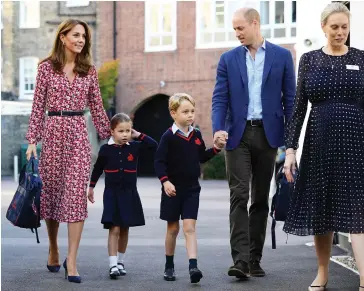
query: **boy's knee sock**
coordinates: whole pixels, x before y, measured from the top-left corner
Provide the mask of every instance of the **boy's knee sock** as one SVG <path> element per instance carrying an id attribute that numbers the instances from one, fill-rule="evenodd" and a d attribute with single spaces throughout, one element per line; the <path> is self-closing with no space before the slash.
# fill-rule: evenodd
<path id="1" fill-rule="evenodd" d="M 196 268 L 197 268 L 197 259 L 189 259 L 189 269 Z"/>
<path id="2" fill-rule="evenodd" d="M 168 268 L 174 268 L 174 260 L 173 262 L 174 258 L 174 255 L 170 256 L 166 255 L 166 262 L 165 266 L 166 270 Z"/>

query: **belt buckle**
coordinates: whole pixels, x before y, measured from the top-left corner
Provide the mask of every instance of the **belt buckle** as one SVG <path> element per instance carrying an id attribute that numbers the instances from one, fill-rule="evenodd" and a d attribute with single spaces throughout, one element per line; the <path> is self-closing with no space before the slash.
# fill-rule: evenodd
<path id="1" fill-rule="evenodd" d="M 250 123 L 252 127 L 257 127 L 259 125 L 256 125 L 252 122 L 256 120 L 250 120 Z"/>
<path id="2" fill-rule="evenodd" d="M 59 116 L 63 116 L 63 111 L 62 110 L 60 111 L 61 115 Z"/>

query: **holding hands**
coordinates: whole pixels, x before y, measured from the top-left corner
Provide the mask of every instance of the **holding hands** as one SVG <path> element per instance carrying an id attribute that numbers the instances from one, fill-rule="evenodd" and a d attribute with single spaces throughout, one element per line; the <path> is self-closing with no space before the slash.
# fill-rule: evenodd
<path id="1" fill-rule="evenodd" d="M 214 146 L 219 149 L 223 149 L 225 146 L 227 142 L 228 137 L 228 133 L 225 131 L 220 130 L 220 131 L 215 132 L 214 137 Z"/>

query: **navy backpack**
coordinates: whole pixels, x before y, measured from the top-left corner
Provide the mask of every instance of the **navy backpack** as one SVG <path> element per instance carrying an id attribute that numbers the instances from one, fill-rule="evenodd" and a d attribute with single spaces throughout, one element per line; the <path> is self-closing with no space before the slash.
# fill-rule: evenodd
<path id="1" fill-rule="evenodd" d="M 34 233 L 35 230 L 37 242 L 40 244 L 37 229 L 41 226 L 40 221 L 40 195 L 42 186 L 42 182 L 39 175 L 38 166 L 38 160 L 33 157 L 23 167 L 19 176 L 19 185 L 7 211 L 6 218 L 15 226 L 30 229 Z"/>
<path id="2" fill-rule="evenodd" d="M 284 221 L 286 220 L 289 208 L 290 198 L 292 194 L 294 186 L 294 183 L 289 183 L 286 178 L 283 167 L 284 161 L 279 167 L 276 176 L 276 184 L 277 188 L 275 193 L 272 199 L 270 215 L 272 218 L 271 232 L 272 242 L 272 248 L 276 250 L 276 240 L 275 231 L 276 221 Z M 293 177 L 295 178 L 297 177 L 298 169 Z M 297 170 L 297 164 L 296 167 Z"/>

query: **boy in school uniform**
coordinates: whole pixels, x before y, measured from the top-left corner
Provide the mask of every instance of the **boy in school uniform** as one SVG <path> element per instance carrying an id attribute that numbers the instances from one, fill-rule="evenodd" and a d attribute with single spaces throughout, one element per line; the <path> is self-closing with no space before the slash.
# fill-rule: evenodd
<path id="1" fill-rule="evenodd" d="M 203 276 L 197 265 L 197 243 L 195 229 L 199 206 L 199 199 L 201 187 L 199 183 L 200 169 L 200 163 L 206 162 L 222 150 L 216 145 L 207 150 L 200 131 L 196 129 L 192 126 L 195 114 L 195 101 L 190 95 L 183 93 L 178 93 L 170 97 L 169 102 L 169 109 L 171 115 L 174 120 L 174 124 L 163 134 L 155 156 L 155 167 L 156 173 L 162 184 L 162 189 L 160 215 L 161 219 L 167 221 L 167 230 L 165 242 L 166 261 L 164 275 L 165 281 L 175 281 L 174 261 L 173 261 L 176 243 L 176 239 L 179 231 L 179 219 L 183 219 L 183 229 L 186 241 L 186 246 L 189 259 L 189 273 L 191 283 L 198 283 Z"/>

